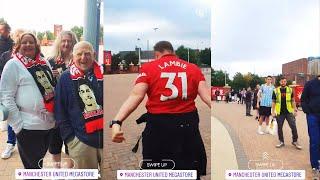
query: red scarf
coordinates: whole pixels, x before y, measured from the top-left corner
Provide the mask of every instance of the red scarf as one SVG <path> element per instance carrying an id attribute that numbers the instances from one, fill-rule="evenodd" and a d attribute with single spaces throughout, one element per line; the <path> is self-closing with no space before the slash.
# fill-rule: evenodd
<path id="1" fill-rule="evenodd" d="M 51 70 L 44 59 L 38 54 L 35 59 L 32 59 L 23 55 L 19 53 L 15 53 L 13 56 L 17 58 L 27 69 L 30 73 L 34 79 L 43 98 L 44 105 L 48 112 L 54 113 L 54 90 L 55 82 Z M 47 89 L 43 86 L 44 85 L 48 86 Z M 38 78 L 40 77 L 41 79 Z"/>
<path id="2" fill-rule="evenodd" d="M 71 65 L 70 68 L 71 79 L 73 80 L 76 94 L 77 94 L 80 108 L 82 111 L 83 118 L 85 122 L 85 129 L 88 134 L 103 130 L 103 98 L 97 98 L 99 94 L 98 91 L 102 96 L 103 86 L 103 75 L 100 68 L 98 64 L 94 60 L 93 68 L 93 72 L 91 76 L 91 81 L 89 80 L 87 75 L 74 64 Z M 82 98 L 84 98 L 87 96 L 91 96 L 91 106 L 94 104 L 97 108 L 93 110 L 89 111 L 85 108 L 89 106 L 87 106 Z M 80 93 L 85 92 L 80 88 L 85 88 L 86 95 L 85 97 L 81 97 Z"/>

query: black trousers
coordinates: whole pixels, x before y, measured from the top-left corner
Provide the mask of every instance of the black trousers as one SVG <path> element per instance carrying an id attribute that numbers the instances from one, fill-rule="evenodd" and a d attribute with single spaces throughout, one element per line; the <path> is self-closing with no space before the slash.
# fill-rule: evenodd
<path id="1" fill-rule="evenodd" d="M 278 134 L 279 140 L 280 142 L 284 142 L 283 131 L 283 126 L 285 119 L 287 120 L 292 132 L 292 138 L 293 142 L 296 142 L 298 138 L 298 135 L 296 125 L 296 120 L 293 114 L 291 113 L 285 113 L 287 114 L 283 114 L 279 115 L 276 117 L 278 126 Z"/>
<path id="2" fill-rule="evenodd" d="M 247 101 L 245 102 L 246 106 L 246 115 L 249 115 L 251 110 L 251 101 Z"/>
<path id="3" fill-rule="evenodd" d="M 57 127 L 53 129 L 52 128 L 51 133 L 49 147 L 49 152 L 54 155 L 60 154 L 62 150 L 63 143 L 64 143 L 60 134 L 60 129 L 61 128 Z M 66 143 L 65 146 L 65 153 L 68 154 L 68 149 Z"/>
<path id="4" fill-rule="evenodd" d="M 181 114 L 159 114 L 157 115 L 148 113 L 146 127 L 142 134 L 142 141 L 143 149 L 142 151 L 144 160 L 160 161 L 167 159 L 173 160 L 175 163 L 175 169 L 180 170 L 197 170 L 198 177 L 202 175 L 206 175 L 206 171 L 207 159 L 204 145 L 200 133 L 198 123 L 199 125 L 199 117 L 197 111 Z M 142 168 L 144 169 L 148 169 L 146 163 L 143 163 Z"/>
<path id="5" fill-rule="evenodd" d="M 19 154 L 25 169 L 41 169 L 43 165 L 43 159 L 48 149 L 50 140 L 51 130 L 29 130 L 23 129 L 17 134 L 18 148 Z"/>

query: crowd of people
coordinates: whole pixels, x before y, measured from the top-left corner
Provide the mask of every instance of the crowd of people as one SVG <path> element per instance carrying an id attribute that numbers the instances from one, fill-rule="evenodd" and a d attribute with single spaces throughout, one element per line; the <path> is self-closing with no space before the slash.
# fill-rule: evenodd
<path id="1" fill-rule="evenodd" d="M 301 151 L 302 147 L 298 142 L 298 134 L 296 122 L 296 118 L 298 110 L 295 100 L 294 89 L 288 86 L 286 77 L 282 76 L 279 82 L 280 86 L 276 87 L 272 84 L 273 79 L 272 76 L 267 76 L 265 80 L 265 84 L 260 85 L 256 85 L 255 89 L 252 91 L 250 87 L 241 90 L 237 92 L 233 90 L 225 93 L 224 96 L 226 103 L 234 102 L 235 103 L 241 104 L 245 103 L 245 112 L 246 116 L 251 116 L 251 110 L 256 111 L 255 115 L 255 119 L 258 120 L 258 126 L 257 133 L 261 135 L 266 134 L 272 134 L 269 124 L 271 123 L 270 117 L 276 120 L 277 127 L 276 131 L 278 135 L 279 143 L 274 147 L 279 148 L 285 147 L 285 143 L 283 133 L 283 126 L 286 119 L 292 132 L 292 139 L 291 144 L 297 149 Z M 310 163 L 314 173 L 319 172 L 320 164 L 320 96 L 320 74 L 319 76 L 307 82 L 304 87 L 301 97 L 300 102 L 302 109 L 306 115 L 308 127 L 309 139 Z M 222 95 L 220 93 L 215 93 L 216 97 Z M 222 97 L 215 99 L 218 101 L 223 99 Z M 263 123 L 265 123 L 265 128 L 263 131 Z"/>
<path id="2" fill-rule="evenodd" d="M 42 54 L 38 38 L 32 33 L 26 30 L 18 29 L 11 33 L 11 28 L 7 22 L 0 22 L 0 29 L 0 101 L 9 111 L 7 134 L 7 145 L 1 156 L 2 160 L 10 158 L 17 144 L 20 158 L 25 169 L 38 169 L 43 168 L 43 159 L 49 150 L 53 168 L 101 169 L 103 141 L 103 74 L 100 67 L 96 62 L 95 52 L 90 42 L 82 41 L 78 42 L 75 34 L 70 31 L 62 31 L 56 38 L 50 54 Z M 61 159 L 63 150 L 66 158 Z"/>

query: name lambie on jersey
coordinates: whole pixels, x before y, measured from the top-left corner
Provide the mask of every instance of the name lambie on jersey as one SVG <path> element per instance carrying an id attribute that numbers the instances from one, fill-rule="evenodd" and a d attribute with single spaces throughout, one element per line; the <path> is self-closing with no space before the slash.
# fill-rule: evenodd
<path id="1" fill-rule="evenodd" d="M 170 60 L 172 61 L 166 62 L 168 61 L 163 62 L 163 63 L 162 67 L 159 63 L 158 67 L 162 70 L 166 68 L 166 67 L 177 66 L 175 67 L 180 67 L 184 69 L 188 68 L 187 67 L 187 64 L 183 63 L 182 63 L 178 61 Z"/>

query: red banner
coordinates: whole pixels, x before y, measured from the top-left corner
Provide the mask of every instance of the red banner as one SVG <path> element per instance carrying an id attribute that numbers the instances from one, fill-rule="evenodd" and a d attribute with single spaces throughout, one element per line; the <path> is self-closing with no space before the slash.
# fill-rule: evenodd
<path id="1" fill-rule="evenodd" d="M 300 105 L 301 99 L 301 97 L 303 90 L 304 87 L 302 86 L 295 86 L 297 87 L 293 87 L 294 91 L 294 95 L 295 101 L 298 105 Z"/>
<path id="2" fill-rule="evenodd" d="M 220 98 L 218 99 L 223 100 L 225 99 L 225 94 L 231 90 L 228 88 L 222 87 L 212 86 L 211 89 L 211 99 L 214 100 L 217 98 L 215 94 L 216 91 L 218 91 L 221 93 L 219 94 Z"/>
<path id="3" fill-rule="evenodd" d="M 104 61 L 102 62 L 106 65 L 111 65 L 112 59 L 111 51 L 108 51 L 104 50 L 103 59 Z"/>

